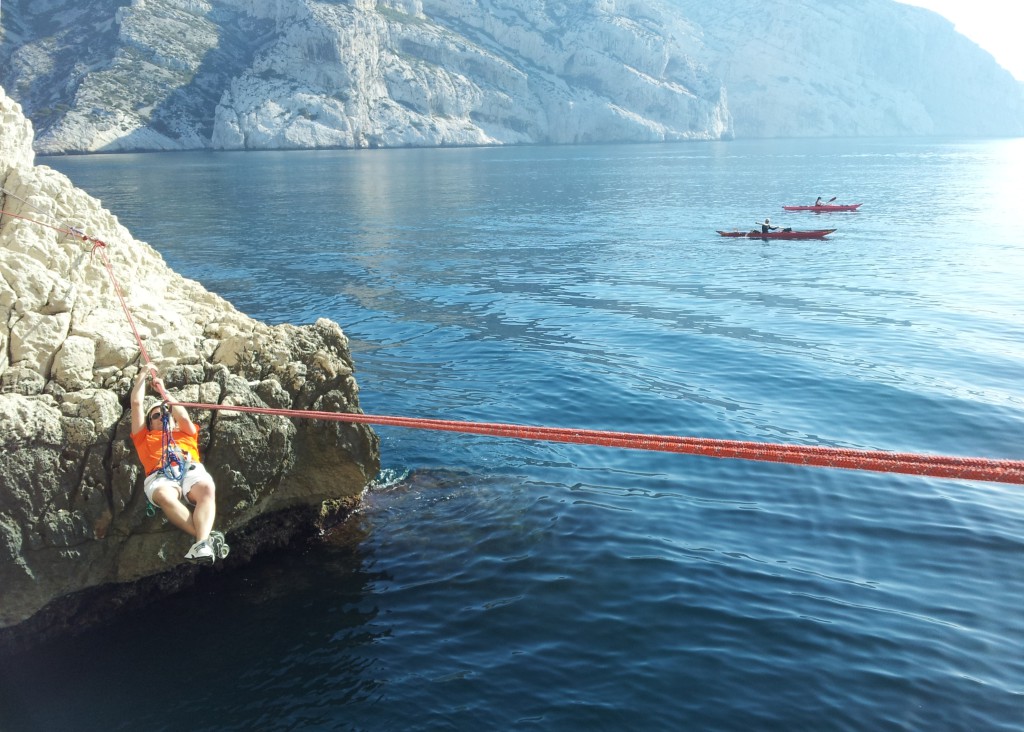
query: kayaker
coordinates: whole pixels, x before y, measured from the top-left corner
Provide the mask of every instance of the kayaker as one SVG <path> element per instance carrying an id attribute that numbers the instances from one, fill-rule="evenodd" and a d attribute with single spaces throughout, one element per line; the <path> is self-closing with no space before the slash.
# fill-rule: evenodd
<path id="1" fill-rule="evenodd" d="M 817 207 L 823 205 L 823 203 L 822 199 L 819 195 L 816 199 L 815 203 L 813 205 Z"/>
<path id="2" fill-rule="evenodd" d="M 770 218 L 766 218 L 761 226 L 761 231 L 765 234 L 770 232 L 770 231 L 779 229 L 781 227 L 771 225 Z"/>

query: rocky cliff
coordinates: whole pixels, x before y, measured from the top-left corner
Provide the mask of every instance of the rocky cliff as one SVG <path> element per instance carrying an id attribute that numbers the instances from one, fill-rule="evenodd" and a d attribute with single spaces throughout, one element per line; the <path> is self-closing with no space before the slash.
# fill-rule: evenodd
<path id="1" fill-rule="evenodd" d="M 5 35 L 0 50 L 0 80 L 36 123 L 38 152 L 245 148 L 371 147 L 682 140 L 729 137 L 731 123 L 720 83 L 687 53 L 692 27 L 659 1 L 593 0 L 578 2 L 503 0 L 361 0 L 327 2 L 311 0 L 64 0 L 6 0 L 2 19 Z"/>
<path id="2" fill-rule="evenodd" d="M 737 137 L 874 136 L 927 135 L 1024 136 L 1024 93 L 1010 73 L 998 66 L 990 54 L 954 31 L 953 24 L 931 11 L 888 0 L 864 0 L 844 4 L 766 0 L 734 0 L 712 3 L 701 0 L 671 0 L 681 13 L 701 29 L 701 47 L 692 51 L 722 82 L 727 89 Z"/>
<path id="3" fill-rule="evenodd" d="M 587 0 L 573 3 L 545 0 L 100 0 L 7 0 L 1 17 L 0 80 L 38 125 L 37 151 L 44 153 L 211 148 L 238 149 L 666 141 L 739 137 L 893 135 L 1024 135 L 1024 94 L 1007 71 L 935 13 L 887 0 L 868 0 L 840 7 L 803 0 L 729 0 L 713 4 L 698 0 Z"/>
<path id="4" fill-rule="evenodd" d="M 172 397 L 181 401 L 329 411 L 358 411 L 358 391 L 346 337 L 337 325 L 324 319 L 307 326 L 269 326 L 245 316 L 221 298 L 170 270 L 156 250 L 134 239 L 101 205 L 52 169 L 33 165 L 31 128 L 18 106 L 0 90 L 0 325 L 0 599 L 0 641 L 51 630 L 74 616 L 81 623 L 157 586 L 164 592 L 190 580 L 197 570 L 181 561 L 191 541 L 159 516 L 147 516 L 140 467 L 130 442 L 129 391 L 141 361 L 132 321 L 149 357 L 161 372 Z M 227 533 L 234 549 L 228 561 L 242 561 L 268 543 L 281 542 L 352 506 L 379 468 L 377 436 L 365 426 L 223 411 L 192 414 L 201 427 L 203 461 L 218 485 L 218 528 Z M 104 242 L 109 271 L 88 240 L 56 230 L 72 227 Z"/>
<path id="5" fill-rule="evenodd" d="M 894 135 L 1024 135 L 1024 95 L 1009 73 L 937 14 L 889 0 L 864 0 L 839 7 L 805 0 L 725 0 L 588 0 L 577 2 L 537 0 L 5 0 L 0 18 L 0 81 L 36 124 L 38 153 L 214 148 L 239 149 L 667 141 L 740 137 Z"/>

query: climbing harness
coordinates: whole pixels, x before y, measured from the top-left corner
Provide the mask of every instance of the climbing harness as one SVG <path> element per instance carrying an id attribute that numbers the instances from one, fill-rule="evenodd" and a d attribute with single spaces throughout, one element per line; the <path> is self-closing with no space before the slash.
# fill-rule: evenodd
<path id="1" fill-rule="evenodd" d="M 189 469 L 191 461 L 190 456 L 178 448 L 170 427 L 170 409 L 166 401 L 161 404 L 161 465 L 159 470 L 163 476 L 182 485 L 186 473 Z"/>
<path id="2" fill-rule="evenodd" d="M 174 438 L 170 423 L 170 404 L 165 401 L 160 404 L 161 428 L 161 440 L 160 465 L 154 472 L 178 484 L 182 489 L 182 494 L 184 487 L 183 483 L 186 474 L 193 467 L 192 458 L 188 453 L 178 447 Z M 152 502 L 147 499 L 146 515 L 152 517 L 156 515 L 156 508 Z"/>

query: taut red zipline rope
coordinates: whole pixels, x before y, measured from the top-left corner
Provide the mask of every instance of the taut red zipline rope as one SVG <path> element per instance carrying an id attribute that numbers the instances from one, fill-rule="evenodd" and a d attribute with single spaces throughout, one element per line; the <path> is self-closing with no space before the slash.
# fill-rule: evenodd
<path id="1" fill-rule="evenodd" d="M 238 405 L 170 402 L 186 408 L 232 411 L 385 426 L 392 426 L 523 439 L 593 445 L 758 461 L 959 479 L 1024 484 L 1024 461 L 890 452 L 886 451 L 770 443 L 567 428 L 546 427 L 363 414 L 264 408 Z"/>
<path id="2" fill-rule="evenodd" d="M 254 407 L 241 405 L 176 402 L 163 390 L 161 396 L 170 404 L 186 408 L 229 411 L 352 423 L 454 432 L 510 438 L 580 444 L 800 465 L 1017 484 L 1024 484 L 1024 460 L 947 456 L 842 448 L 621 432 L 392 416 Z M 0 209 L 0 214 L 32 222 L 93 243 L 93 253 L 99 253 L 140 349 L 140 354 L 147 367 L 154 369 L 105 251 L 106 243 L 74 229 L 50 225 Z"/>

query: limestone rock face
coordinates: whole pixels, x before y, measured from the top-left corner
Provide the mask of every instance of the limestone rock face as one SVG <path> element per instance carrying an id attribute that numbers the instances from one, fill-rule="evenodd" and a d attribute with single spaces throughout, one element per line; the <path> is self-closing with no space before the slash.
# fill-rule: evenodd
<path id="1" fill-rule="evenodd" d="M 661 0 L 588 0 L 573 3 L 512 0 L 408 0 L 327 2 L 306 0 L 49 0 L 44 6 L 32 0 L 6 0 L 0 51 L 0 80 L 37 123 L 39 153 L 210 148 L 225 149 L 284 149 L 330 147 L 374 147 L 684 140 L 730 137 L 731 122 L 720 82 L 688 54 L 693 29 Z"/>
<path id="2" fill-rule="evenodd" d="M 991 55 L 955 31 L 952 24 L 934 12 L 890 0 L 860 0 L 855 3 L 794 2 L 790 0 L 731 0 L 711 3 L 704 0 L 672 0 L 682 13 L 702 29 L 702 48 L 692 50 L 727 87 L 737 137 L 878 136 L 927 135 L 992 136 L 1024 136 L 1024 97 L 1021 86 Z"/>
<path id="3" fill-rule="evenodd" d="M 239 313 L 230 303 L 170 270 L 156 250 L 134 239 L 100 204 L 53 170 L 32 165 L 31 128 L 15 104 L 0 89 L 0 187 L 0 397 L 0 638 L 54 602 L 92 588 L 115 585 L 123 589 L 144 578 L 193 571 L 181 563 L 190 540 L 158 516 L 147 517 L 140 466 L 130 441 L 129 393 L 141 363 L 139 342 L 162 374 L 172 398 L 184 402 L 345 412 L 360 412 L 348 341 L 337 324 L 323 319 L 310 326 L 268 326 Z M 324 507 L 355 502 L 379 468 L 378 439 L 366 426 L 227 411 L 192 410 L 191 415 L 200 426 L 202 460 L 217 482 L 218 528 L 240 542 L 239 558 L 260 549 L 260 542 L 288 538 L 263 530 L 244 540 L 251 528 L 289 513 L 316 517 Z M 93 251 L 95 242 L 70 232 L 81 231 L 105 243 L 102 251 Z"/>
<path id="4" fill-rule="evenodd" d="M 10 166 L 24 168 L 30 167 L 35 159 L 32 147 L 33 139 L 33 132 L 31 124 L 24 116 L 21 107 L 14 100 L 5 100 L 0 107 L 0 129 L 3 133 L 0 137 L 0 159 L 8 161 Z"/>
<path id="5" fill-rule="evenodd" d="M 792 0 L 320 0 L 5 0 L 0 18 L 0 81 L 36 124 L 38 153 L 190 149 L 259 149 L 630 142 L 771 137 L 915 135 L 1024 135 L 1024 94 L 1020 85 L 988 55 L 935 13 L 890 0 L 838 4 Z"/>

